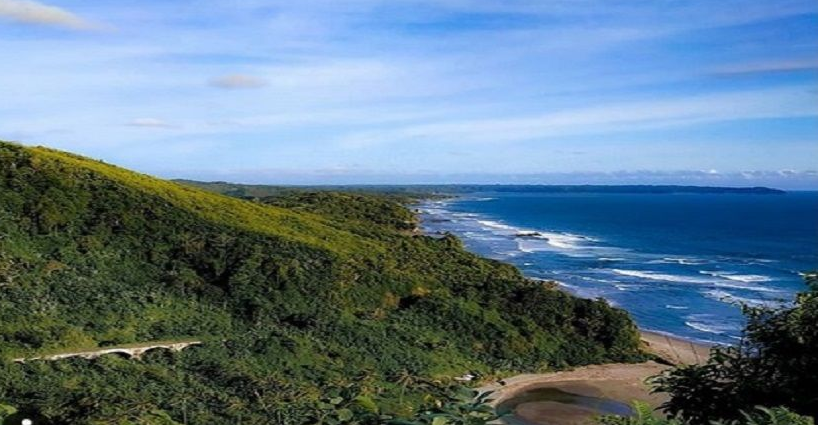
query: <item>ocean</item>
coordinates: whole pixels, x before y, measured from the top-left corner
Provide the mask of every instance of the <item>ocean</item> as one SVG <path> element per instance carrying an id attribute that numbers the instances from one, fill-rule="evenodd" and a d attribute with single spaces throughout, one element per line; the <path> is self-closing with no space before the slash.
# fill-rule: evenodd
<path id="1" fill-rule="evenodd" d="M 792 302 L 796 293 L 805 289 L 802 273 L 818 269 L 818 192 L 791 192 L 784 195 L 730 194 L 608 194 L 532 193 L 482 193 L 425 202 L 419 208 L 426 233 L 450 232 L 459 236 L 470 250 L 480 255 L 514 264 L 531 278 L 555 280 L 568 291 L 583 297 L 602 298 L 630 313 L 641 328 L 697 341 L 724 344 L 734 343 L 740 338 L 743 321 L 740 303 L 755 306 L 782 306 Z"/>

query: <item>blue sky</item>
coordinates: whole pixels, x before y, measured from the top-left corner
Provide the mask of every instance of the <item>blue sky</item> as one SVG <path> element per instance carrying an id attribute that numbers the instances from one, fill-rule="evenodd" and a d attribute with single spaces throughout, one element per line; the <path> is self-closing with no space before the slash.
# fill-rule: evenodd
<path id="1" fill-rule="evenodd" d="M 442 182 L 762 184 L 788 188 L 818 188 L 818 3 L 813 0 L 665 0 L 643 1 L 591 0 L 266 0 L 116 0 L 0 0 L 0 138 L 66 149 L 161 176 L 263 183 L 438 183 Z"/>

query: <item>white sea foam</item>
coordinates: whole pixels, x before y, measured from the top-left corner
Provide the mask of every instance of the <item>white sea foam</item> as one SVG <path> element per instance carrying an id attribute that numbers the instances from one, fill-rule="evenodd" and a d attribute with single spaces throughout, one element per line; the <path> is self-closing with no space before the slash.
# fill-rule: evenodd
<path id="1" fill-rule="evenodd" d="M 614 262 L 623 261 L 627 260 L 625 258 L 613 257 L 599 257 L 598 259 L 599 261 L 610 262 Z"/>
<path id="2" fill-rule="evenodd" d="M 681 257 L 663 257 L 662 259 L 658 260 L 651 261 L 651 263 L 665 263 L 687 265 L 696 265 L 705 264 L 709 261 L 702 259 L 697 258 Z"/>
<path id="3" fill-rule="evenodd" d="M 492 229 L 496 229 L 508 231 L 513 231 L 518 230 L 514 227 L 496 221 L 488 220 L 477 220 L 478 223 L 488 228 Z"/>
<path id="4" fill-rule="evenodd" d="M 474 240 L 485 241 L 496 241 L 503 240 L 503 238 L 495 236 L 488 234 L 469 231 L 465 231 L 467 232 L 463 232 L 463 236 L 470 239 Z"/>
<path id="5" fill-rule="evenodd" d="M 666 308 L 676 310 L 687 310 L 688 308 L 687 306 L 683 306 L 667 304 L 668 305 L 665 305 Z"/>
<path id="6" fill-rule="evenodd" d="M 464 218 L 471 218 L 478 217 L 478 215 L 473 213 L 452 213 L 451 215 L 455 217 Z"/>
<path id="7" fill-rule="evenodd" d="M 779 289 L 751 284 L 756 283 L 768 282 L 774 280 L 770 277 L 761 275 L 743 274 L 738 274 L 734 272 L 710 271 L 703 270 L 698 273 L 726 280 L 721 282 L 715 282 L 714 285 L 718 287 L 737 289 L 741 289 L 762 292 L 781 292 Z"/>
<path id="8" fill-rule="evenodd" d="M 767 282 L 772 280 L 772 278 L 768 276 L 748 274 L 745 275 L 732 272 L 710 271 L 703 270 L 698 273 L 712 276 L 734 281 L 749 283 L 758 282 Z"/>
<path id="9" fill-rule="evenodd" d="M 542 238 L 547 240 L 549 245 L 557 248 L 566 249 L 576 249 L 584 240 L 587 241 L 588 239 L 569 234 L 547 233 L 540 232 Z"/>
<path id="10" fill-rule="evenodd" d="M 740 324 L 736 323 L 729 323 L 711 314 L 692 314 L 685 317 L 685 325 L 691 328 L 704 332 L 722 335 L 729 334 L 734 334 L 740 331 Z"/>
<path id="11" fill-rule="evenodd" d="M 556 280 L 558 281 L 554 281 L 558 284 L 556 285 L 572 290 L 576 291 L 576 290 L 580 289 L 580 288 L 574 285 L 571 285 L 566 283 L 562 281 Z M 544 281 L 547 279 L 538 279 Z"/>
<path id="12" fill-rule="evenodd" d="M 550 232 L 526 229 L 520 228 L 496 221 L 492 220 L 483 219 L 475 221 L 487 230 L 490 230 L 508 236 L 515 236 L 519 234 L 527 235 L 524 238 L 533 240 L 537 239 L 545 241 L 549 245 L 554 248 L 568 250 L 578 249 L 584 242 L 595 242 L 596 239 L 586 236 L 567 233 Z M 532 252 L 540 249 L 532 248 L 530 244 L 521 248 L 528 252 Z"/>
<path id="13" fill-rule="evenodd" d="M 620 275 L 645 279 L 679 283 L 689 283 L 710 284 L 714 282 L 709 279 L 704 279 L 681 275 L 666 274 L 649 271 L 628 270 L 620 269 L 610 269 L 613 272 Z"/>
<path id="14" fill-rule="evenodd" d="M 726 291 L 715 289 L 717 290 L 712 290 L 704 291 L 703 294 L 709 298 L 719 301 L 731 304 L 744 304 L 752 306 L 765 306 L 778 304 L 777 302 L 760 299 L 741 297 Z"/>
<path id="15" fill-rule="evenodd" d="M 578 278 L 582 280 L 593 282 L 614 283 L 620 283 L 619 281 L 613 280 L 601 279 L 588 276 L 580 275 L 575 275 L 572 277 Z"/>
<path id="16" fill-rule="evenodd" d="M 723 335 L 731 329 L 725 329 L 721 327 L 705 323 L 692 321 L 684 321 L 685 325 L 689 327 L 702 332 Z"/>
<path id="17" fill-rule="evenodd" d="M 550 249 L 550 247 L 547 243 L 540 241 L 522 240 L 518 240 L 517 245 L 519 250 L 525 253 L 530 253 L 542 251 L 546 251 Z"/>
<path id="18" fill-rule="evenodd" d="M 777 289 L 754 285 L 747 284 L 736 282 L 717 282 L 713 285 L 721 288 L 738 289 L 759 292 L 782 292 L 781 290 Z"/>
<path id="19" fill-rule="evenodd" d="M 600 242 L 597 239 L 586 236 L 563 232 L 557 232 L 535 231 L 532 237 L 535 238 L 545 240 L 551 245 L 557 248 L 566 249 L 575 249 L 580 247 L 589 248 L 593 248 L 588 246 L 581 246 L 587 242 Z M 527 231 L 523 231 L 524 234 Z"/>

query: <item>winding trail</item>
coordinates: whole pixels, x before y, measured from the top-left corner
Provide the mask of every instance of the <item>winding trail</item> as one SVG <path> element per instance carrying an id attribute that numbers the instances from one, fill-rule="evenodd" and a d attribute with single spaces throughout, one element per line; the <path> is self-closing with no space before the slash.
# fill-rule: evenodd
<path id="1" fill-rule="evenodd" d="M 26 358 L 18 358 L 12 359 L 13 362 L 20 363 L 24 363 L 28 361 L 55 361 L 77 357 L 85 359 L 95 359 L 101 356 L 109 354 L 117 354 L 124 355 L 129 358 L 137 359 L 147 352 L 156 349 L 164 349 L 176 352 L 181 351 L 189 347 L 194 346 L 201 345 L 203 341 L 193 340 L 188 341 L 166 342 L 151 342 L 108 347 L 94 350 L 58 353 Z"/>

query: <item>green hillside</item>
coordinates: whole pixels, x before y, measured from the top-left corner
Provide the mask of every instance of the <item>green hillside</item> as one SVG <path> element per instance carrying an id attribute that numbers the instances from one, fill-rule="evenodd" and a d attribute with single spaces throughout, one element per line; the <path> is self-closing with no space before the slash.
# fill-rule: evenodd
<path id="1" fill-rule="evenodd" d="M 0 405 L 36 408 L 59 423 L 90 424 L 289 424 L 316 423 L 329 407 L 362 414 L 378 406 L 380 414 L 410 416 L 438 387 L 467 372 L 493 375 L 558 368 L 591 363 L 641 360 L 636 329 L 627 314 L 602 302 L 574 298 L 545 283 L 526 280 L 514 267 L 467 253 L 455 237 L 435 238 L 411 234 L 415 217 L 392 199 L 367 195 L 297 193 L 253 203 L 154 178 L 67 153 L 0 142 L 0 359 Z M 108 355 L 96 360 L 33 361 L 18 365 L 8 359 L 104 346 L 197 338 L 206 342 L 179 353 L 151 352 L 138 361 Z"/>

